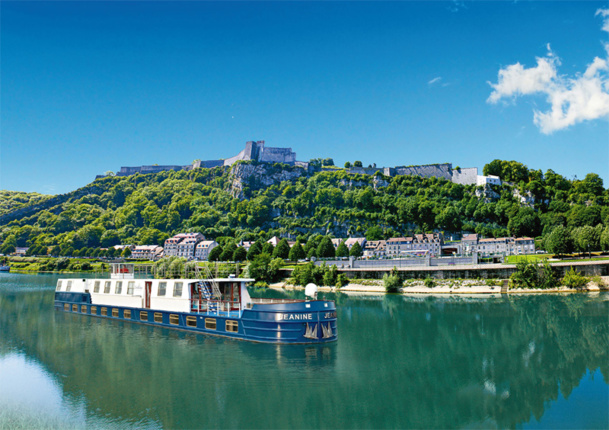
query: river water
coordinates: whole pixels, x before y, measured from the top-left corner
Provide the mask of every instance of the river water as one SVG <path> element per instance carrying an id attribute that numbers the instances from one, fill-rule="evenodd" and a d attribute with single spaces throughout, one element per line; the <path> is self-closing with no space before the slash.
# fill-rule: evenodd
<path id="1" fill-rule="evenodd" d="M 0 428 L 487 428 L 609 428 L 609 294 L 534 295 L 501 297 L 428 297 L 323 295 L 338 302 L 339 342 L 318 346 L 257 344 L 66 313 L 53 309 L 53 293 L 57 275 L 0 274 Z M 251 290 L 252 296 L 286 297 L 284 292 Z"/>

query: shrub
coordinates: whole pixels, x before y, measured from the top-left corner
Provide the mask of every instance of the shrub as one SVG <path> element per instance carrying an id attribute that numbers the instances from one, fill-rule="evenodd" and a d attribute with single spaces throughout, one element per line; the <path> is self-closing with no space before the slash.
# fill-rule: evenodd
<path id="1" fill-rule="evenodd" d="M 398 292 L 400 287 L 401 287 L 401 282 L 398 275 L 395 273 L 391 273 L 393 274 L 385 274 L 383 277 L 383 282 L 385 289 L 387 293 L 396 293 Z"/>
<path id="2" fill-rule="evenodd" d="M 335 286 L 340 288 L 348 284 L 349 283 L 348 279 L 346 275 L 342 273 L 337 276 Z"/>
<path id="3" fill-rule="evenodd" d="M 570 288 L 580 289 L 584 287 L 589 282 L 589 278 L 585 277 L 578 271 L 571 267 L 569 271 L 567 271 L 565 275 L 562 279 L 562 284 Z"/>
<path id="4" fill-rule="evenodd" d="M 254 283 L 254 287 L 259 288 L 268 288 L 269 286 L 270 285 L 266 282 L 262 281 L 258 281 Z"/>
<path id="5" fill-rule="evenodd" d="M 606 286 L 606 282 L 599 276 L 598 275 L 593 277 L 590 280 L 599 287 L 604 287 Z"/>
<path id="6" fill-rule="evenodd" d="M 430 288 L 434 288 L 436 285 L 436 283 L 434 279 L 430 277 L 428 277 L 424 279 L 424 283 L 425 287 Z"/>

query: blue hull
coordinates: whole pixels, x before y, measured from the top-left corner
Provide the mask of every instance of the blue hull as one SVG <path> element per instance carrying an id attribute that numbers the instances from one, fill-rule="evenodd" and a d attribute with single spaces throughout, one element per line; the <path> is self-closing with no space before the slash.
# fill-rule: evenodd
<path id="1" fill-rule="evenodd" d="M 92 304 L 90 294 L 85 293 L 55 292 L 55 308 L 67 312 L 163 327 L 257 342 L 295 344 L 325 343 L 337 340 L 337 324 L 335 303 L 331 301 L 317 301 L 268 304 L 253 304 L 251 308 L 242 311 L 190 313 L 106 305 Z"/>

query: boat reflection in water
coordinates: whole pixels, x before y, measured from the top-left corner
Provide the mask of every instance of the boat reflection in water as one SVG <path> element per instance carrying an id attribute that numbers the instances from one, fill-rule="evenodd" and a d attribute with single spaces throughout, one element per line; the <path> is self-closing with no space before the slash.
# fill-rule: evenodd
<path id="1" fill-rule="evenodd" d="M 341 342 L 317 345 L 285 345 L 254 343 L 62 312 L 53 312 L 53 290 L 34 287 L 49 284 L 50 277 L 20 277 L 27 285 L 3 290 L 0 277 L 0 355 L 20 354 L 23 369 L 33 363 L 52 379 L 64 405 L 62 419 L 91 426 L 197 428 L 240 428 L 257 427 L 280 428 L 431 428 L 484 427 L 511 428 L 528 426 L 555 427 L 557 407 L 570 412 L 559 422 L 567 427 L 608 427 L 607 413 L 609 369 L 609 295 L 552 295 L 500 298 L 371 296 L 351 298 L 345 295 L 327 295 L 323 298 L 336 300 L 341 327 Z M 273 295 L 298 299 L 299 293 L 283 294 L 250 290 L 251 295 Z M 9 398 L 7 394 L 0 380 L 0 398 Z M 0 361 L 0 379 L 5 368 Z"/>

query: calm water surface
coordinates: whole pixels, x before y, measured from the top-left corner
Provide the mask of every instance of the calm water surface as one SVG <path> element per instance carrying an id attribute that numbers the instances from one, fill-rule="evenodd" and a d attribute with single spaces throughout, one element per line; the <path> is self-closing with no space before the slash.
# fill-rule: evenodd
<path id="1" fill-rule="evenodd" d="M 58 275 L 0 274 L 0 428 L 58 427 L 149 428 L 609 428 L 609 294 L 493 297 L 426 297 L 325 295 L 338 304 L 339 341 L 327 346 L 269 345 L 230 340 L 59 312 L 53 309 L 53 289 Z M 252 295 L 286 296 L 282 292 L 252 291 Z"/>

